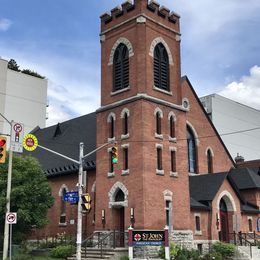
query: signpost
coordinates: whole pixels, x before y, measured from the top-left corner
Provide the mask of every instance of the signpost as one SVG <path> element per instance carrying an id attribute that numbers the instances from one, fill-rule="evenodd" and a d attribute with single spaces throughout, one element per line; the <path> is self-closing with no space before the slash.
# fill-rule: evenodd
<path id="1" fill-rule="evenodd" d="M 9 243 L 9 259 L 11 260 L 12 258 L 12 225 L 17 223 L 17 213 L 13 212 L 9 212 L 7 213 L 6 214 L 6 224 L 9 225 L 10 225 Z"/>
<path id="2" fill-rule="evenodd" d="M 14 122 L 12 122 L 11 127 L 11 134 L 10 149 L 14 152 L 22 153 L 23 151 L 23 143 L 22 145 L 24 134 L 24 125 L 20 123 Z"/>

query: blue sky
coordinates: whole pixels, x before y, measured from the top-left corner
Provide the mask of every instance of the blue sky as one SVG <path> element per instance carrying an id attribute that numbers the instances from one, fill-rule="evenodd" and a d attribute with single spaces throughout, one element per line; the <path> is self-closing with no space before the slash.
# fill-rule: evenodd
<path id="1" fill-rule="evenodd" d="M 47 77 L 49 81 L 48 97 L 50 101 L 48 125 L 94 111 L 100 106 L 100 45 L 99 41 L 100 23 L 99 16 L 105 12 L 124 2 L 124 0 L 43 0 L 0 0 L 0 56 L 8 60 L 14 58 L 21 68 L 29 68 Z M 254 107 L 260 110 L 260 0 L 198 0 L 194 1 L 186 0 L 158 0 L 158 2 L 181 15 L 181 26 L 182 40 L 181 44 L 182 68 L 182 75 L 187 75 L 200 97 L 215 92 Z"/>

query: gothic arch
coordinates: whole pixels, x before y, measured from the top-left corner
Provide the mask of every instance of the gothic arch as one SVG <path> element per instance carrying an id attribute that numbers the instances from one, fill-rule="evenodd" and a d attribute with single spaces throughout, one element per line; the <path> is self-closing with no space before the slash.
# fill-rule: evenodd
<path id="1" fill-rule="evenodd" d="M 192 124 L 188 121 L 186 121 L 187 126 L 190 128 L 193 133 L 195 138 L 195 142 L 198 147 L 199 144 L 199 138 L 197 133 L 195 129 Z"/>
<path id="2" fill-rule="evenodd" d="M 173 194 L 170 190 L 165 190 L 163 193 L 165 202 L 166 200 L 171 201 L 172 201 L 172 198 Z"/>
<path id="3" fill-rule="evenodd" d="M 170 113 L 169 111 L 168 118 L 169 121 L 172 116 L 174 120 L 175 123 L 176 121 L 176 116 L 172 110 Z"/>
<path id="4" fill-rule="evenodd" d="M 205 151 L 205 155 L 207 156 L 207 154 L 208 150 L 209 150 L 212 156 L 213 157 L 214 157 L 214 153 L 212 148 L 209 146 L 208 146 Z"/>
<path id="5" fill-rule="evenodd" d="M 220 208 L 220 201 L 222 198 L 225 202 L 227 206 L 227 210 L 230 211 L 235 211 L 233 212 L 237 211 L 235 201 L 231 194 L 228 191 L 224 190 L 226 191 L 221 192 L 217 199 L 217 208 L 219 212 Z"/>
<path id="6" fill-rule="evenodd" d="M 65 189 L 67 193 L 69 190 L 66 184 L 62 184 L 62 185 L 59 190 L 59 195 L 60 197 L 63 196 L 63 190 Z"/>
<path id="7" fill-rule="evenodd" d="M 154 115 L 155 117 L 158 111 L 161 119 L 162 117 L 163 119 L 163 114 L 162 110 L 158 107 L 154 110 Z"/>
<path id="8" fill-rule="evenodd" d="M 129 109 L 125 108 L 121 111 L 120 117 L 121 119 L 124 118 L 125 112 L 129 118 L 130 113 Z"/>
<path id="9" fill-rule="evenodd" d="M 171 52 L 169 47 L 165 41 L 162 37 L 159 37 L 155 38 L 152 42 L 150 47 L 149 54 L 150 56 L 154 57 L 154 51 L 155 47 L 158 43 L 162 43 L 164 46 L 167 52 L 169 60 L 169 64 L 172 65 L 173 65 L 173 60 Z"/>
<path id="10" fill-rule="evenodd" d="M 109 208 L 116 207 L 127 207 L 128 205 L 128 191 L 126 187 L 123 183 L 118 181 L 112 187 L 108 193 L 109 201 Z M 124 194 L 124 201 L 118 201 L 120 202 L 115 201 L 116 194 L 120 189 Z"/>
<path id="11" fill-rule="evenodd" d="M 108 65 L 112 65 L 113 63 L 114 54 L 116 49 L 120 43 L 123 43 L 128 49 L 129 53 L 129 57 L 132 57 L 134 55 L 133 48 L 132 44 L 131 43 L 128 39 L 124 37 L 120 37 L 114 44 L 111 50 L 109 58 L 109 62 Z"/>
<path id="12" fill-rule="evenodd" d="M 115 113 L 111 112 L 110 112 L 107 118 L 107 123 L 110 123 L 111 122 L 111 118 L 113 118 L 115 122 L 116 118 L 116 117 Z"/>

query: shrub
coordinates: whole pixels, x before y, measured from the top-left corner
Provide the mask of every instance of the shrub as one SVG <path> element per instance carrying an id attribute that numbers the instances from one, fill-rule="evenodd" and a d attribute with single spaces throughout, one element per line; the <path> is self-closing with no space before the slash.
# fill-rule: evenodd
<path id="1" fill-rule="evenodd" d="M 127 256 L 124 256 L 120 257 L 120 260 L 129 260 L 129 257 Z"/>
<path id="2" fill-rule="evenodd" d="M 199 251 L 193 249 L 189 250 L 185 248 L 181 249 L 179 249 L 175 258 L 175 259 L 179 260 L 186 259 L 191 259 L 196 260 L 200 259 L 200 255 Z"/>
<path id="3" fill-rule="evenodd" d="M 50 253 L 51 257 L 58 258 L 66 258 L 74 254 L 75 252 L 75 247 L 71 245 L 61 245 L 59 246 L 58 246 L 52 249 Z"/>
<path id="4" fill-rule="evenodd" d="M 179 248 L 178 246 L 171 242 L 170 245 L 170 257 L 173 258 L 177 255 Z M 158 256 L 163 259 L 165 259 L 165 247 L 163 246 L 161 246 L 159 252 L 158 251 Z"/>
<path id="5" fill-rule="evenodd" d="M 203 260 L 214 260 L 212 259 L 217 260 L 221 260 L 223 259 L 220 253 L 216 252 L 213 252 L 209 253 L 205 255 L 204 254 Z"/>
<path id="6" fill-rule="evenodd" d="M 235 247 L 234 245 L 221 242 L 218 242 L 214 243 L 212 247 L 212 251 L 218 253 L 224 258 L 230 257 L 234 255 L 235 251 Z"/>

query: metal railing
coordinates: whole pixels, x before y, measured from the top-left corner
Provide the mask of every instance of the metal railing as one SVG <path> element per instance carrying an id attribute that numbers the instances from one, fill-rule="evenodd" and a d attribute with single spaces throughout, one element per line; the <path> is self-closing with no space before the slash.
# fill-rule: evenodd
<path id="1" fill-rule="evenodd" d="M 252 246 L 256 245 L 256 244 L 248 240 L 248 233 L 244 233 L 240 232 L 237 233 L 235 232 L 229 234 L 232 235 L 233 239 L 233 242 L 232 240 L 230 241 L 234 243 L 234 245 L 239 246 L 248 246 L 249 248 L 250 257 L 252 258 Z"/>
<path id="2" fill-rule="evenodd" d="M 114 230 L 107 233 L 101 232 L 96 232 L 92 234 L 88 237 L 82 242 L 82 246 L 84 249 L 84 255 L 86 258 L 87 254 L 88 248 L 94 248 L 99 250 L 99 256 L 102 258 L 104 254 L 104 251 L 108 249 L 125 246 L 126 241 L 128 241 L 127 234 L 128 236 L 128 232 Z"/>

